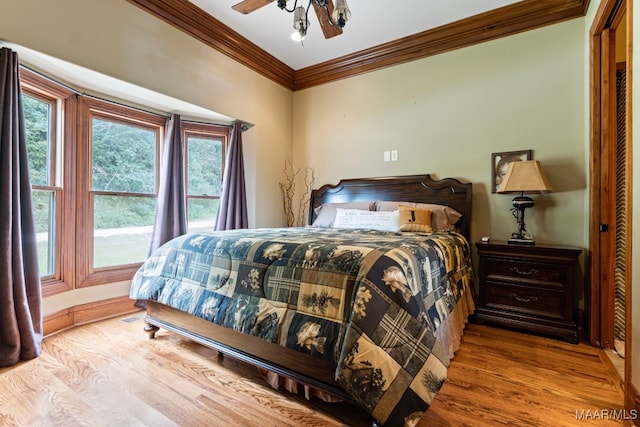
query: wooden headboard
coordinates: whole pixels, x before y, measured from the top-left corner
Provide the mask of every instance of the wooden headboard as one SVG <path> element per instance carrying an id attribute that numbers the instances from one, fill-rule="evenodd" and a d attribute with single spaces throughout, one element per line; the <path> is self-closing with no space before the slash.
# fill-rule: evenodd
<path id="1" fill-rule="evenodd" d="M 314 209 L 325 203 L 335 203 L 357 201 L 374 201 L 378 200 L 391 201 L 401 201 L 421 203 L 430 203 L 451 206 L 463 215 L 457 225 L 461 234 L 470 240 L 472 183 L 464 183 L 454 178 L 447 178 L 440 180 L 433 180 L 430 175 L 425 175 L 419 175 L 341 180 L 337 185 L 325 185 L 318 189 L 312 191 L 310 200 L 309 225 L 315 218 Z"/>

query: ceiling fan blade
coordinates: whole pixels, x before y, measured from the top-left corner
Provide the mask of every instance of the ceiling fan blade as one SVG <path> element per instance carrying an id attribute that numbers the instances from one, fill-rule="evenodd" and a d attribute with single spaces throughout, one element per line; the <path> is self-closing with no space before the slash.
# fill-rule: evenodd
<path id="1" fill-rule="evenodd" d="M 331 25 L 328 17 L 327 12 L 324 8 L 317 5 L 315 1 L 312 1 L 316 14 L 324 35 L 326 39 L 342 34 L 343 32 L 342 28 Z M 332 14 L 334 9 L 333 0 L 327 0 L 326 2 L 329 14 Z"/>
<path id="2" fill-rule="evenodd" d="M 244 14 L 248 14 L 274 1 L 275 0 L 245 0 L 232 6 L 234 10 Z"/>

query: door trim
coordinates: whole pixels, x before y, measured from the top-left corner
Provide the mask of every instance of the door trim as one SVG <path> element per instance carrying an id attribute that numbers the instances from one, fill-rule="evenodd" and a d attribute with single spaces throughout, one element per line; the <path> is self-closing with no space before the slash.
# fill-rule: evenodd
<path id="1" fill-rule="evenodd" d="M 626 131 L 627 149 L 625 178 L 628 183 L 626 242 L 627 242 L 625 283 L 631 283 L 632 269 L 632 179 L 631 145 L 632 137 L 632 78 L 633 0 L 602 0 L 596 13 L 590 32 L 590 152 L 589 223 L 589 284 L 585 308 L 588 314 L 587 338 L 592 345 L 603 345 L 602 328 L 609 322 L 603 318 L 608 310 L 609 302 L 604 300 L 614 293 L 614 280 L 601 281 L 603 274 L 603 264 L 601 260 L 611 260 L 613 246 L 607 243 L 611 238 L 615 239 L 615 230 L 610 226 L 609 235 L 603 246 L 600 229 L 601 220 L 600 213 L 609 196 L 603 186 L 608 174 L 613 171 L 610 154 L 601 155 L 601 142 L 606 138 L 615 137 L 615 121 L 612 129 L 611 107 L 607 108 L 609 102 L 615 98 L 615 52 L 613 43 L 615 39 L 615 31 L 625 15 L 627 26 L 627 55 L 626 64 L 627 80 Z M 629 286 L 626 290 L 625 313 L 625 368 L 624 375 L 625 407 L 629 410 L 636 407 L 637 392 L 631 383 L 631 341 L 632 337 L 631 312 L 632 290 Z M 605 192 L 604 202 L 600 195 Z M 609 336 L 604 336 L 605 341 L 609 340 Z M 603 172 L 605 166 L 608 170 Z"/>

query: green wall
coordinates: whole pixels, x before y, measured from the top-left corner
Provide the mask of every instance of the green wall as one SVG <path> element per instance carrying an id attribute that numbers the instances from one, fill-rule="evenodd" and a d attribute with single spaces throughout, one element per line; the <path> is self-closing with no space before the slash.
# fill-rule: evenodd
<path id="1" fill-rule="evenodd" d="M 578 19 L 314 88 L 294 93 L 294 162 L 314 168 L 319 183 L 335 183 L 341 178 L 367 177 L 422 173 L 430 173 L 439 178 L 456 177 L 474 184 L 472 237 L 489 236 L 495 239 L 507 239 L 516 226 L 509 210 L 512 196 L 491 194 L 491 153 L 532 149 L 534 158 L 540 161 L 555 191 L 551 195 L 535 196 L 536 206 L 526 212 L 526 221 L 537 242 L 585 247 L 587 189 L 585 117 L 584 22 Z M 383 150 L 399 149 L 399 161 L 383 162 Z"/>

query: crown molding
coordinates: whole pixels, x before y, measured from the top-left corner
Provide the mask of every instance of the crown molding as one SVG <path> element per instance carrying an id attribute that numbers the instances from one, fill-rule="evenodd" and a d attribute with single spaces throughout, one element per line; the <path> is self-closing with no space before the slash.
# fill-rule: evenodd
<path id="1" fill-rule="evenodd" d="M 584 16 L 590 0 L 526 0 L 449 24 L 298 70 L 294 70 L 187 0 L 127 0 L 130 2 L 264 76 L 291 90 L 301 90 L 410 61 L 465 47 L 532 29 Z"/>
<path id="2" fill-rule="evenodd" d="M 133 4 L 161 19 L 216 50 L 285 87 L 292 89 L 295 79 L 294 70 L 247 39 L 187 0 L 127 0 Z"/>
<path id="3" fill-rule="evenodd" d="M 379 69 L 469 46 L 582 16 L 587 12 L 588 0 L 567 1 L 563 0 L 526 0 L 491 11 L 406 37 L 312 66 L 297 70 L 295 74 L 294 90 L 300 90 Z"/>

